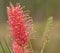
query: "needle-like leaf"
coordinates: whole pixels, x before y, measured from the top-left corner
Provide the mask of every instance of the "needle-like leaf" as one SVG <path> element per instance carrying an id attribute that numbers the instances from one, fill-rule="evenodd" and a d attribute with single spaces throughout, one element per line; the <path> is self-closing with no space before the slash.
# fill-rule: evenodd
<path id="1" fill-rule="evenodd" d="M 2 49 L 3 53 L 5 53 L 5 50 L 0 40 L 0 45 Z"/>
<path id="2" fill-rule="evenodd" d="M 11 53 L 11 51 L 9 47 L 5 38 L 4 37 L 4 41 L 8 50 L 9 50 L 9 53 Z"/>

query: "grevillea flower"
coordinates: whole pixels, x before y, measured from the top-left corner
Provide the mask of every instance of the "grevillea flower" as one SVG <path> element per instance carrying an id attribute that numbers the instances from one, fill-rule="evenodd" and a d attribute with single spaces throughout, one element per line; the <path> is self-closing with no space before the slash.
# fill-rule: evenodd
<path id="1" fill-rule="evenodd" d="M 22 48 L 16 41 L 13 41 L 12 48 L 13 48 L 13 52 L 16 53 L 23 53 Z"/>
<path id="2" fill-rule="evenodd" d="M 28 44 L 29 35 L 28 30 L 28 23 L 30 23 L 32 21 L 27 18 L 28 17 L 24 12 L 22 8 L 19 4 L 19 3 L 15 5 L 17 6 L 14 6 L 11 2 L 9 7 L 7 7 L 8 18 L 8 22 L 10 26 L 12 34 L 14 39 L 20 46 Z M 30 21 L 27 21 L 28 20 Z"/>
<path id="3" fill-rule="evenodd" d="M 12 45 L 14 53 L 23 53 L 23 50 L 21 46 L 15 41 L 13 41 L 13 45 Z M 27 47 L 25 45 L 24 49 L 24 53 L 29 53 L 29 51 Z"/>

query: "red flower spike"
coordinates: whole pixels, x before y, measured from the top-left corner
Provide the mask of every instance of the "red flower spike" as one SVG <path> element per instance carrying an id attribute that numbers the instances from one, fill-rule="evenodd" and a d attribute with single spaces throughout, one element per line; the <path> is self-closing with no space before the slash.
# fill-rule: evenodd
<path id="1" fill-rule="evenodd" d="M 29 40 L 28 41 L 29 37 L 29 33 L 27 31 L 29 30 L 27 26 L 28 26 L 29 23 L 31 23 L 31 21 L 29 21 L 30 19 L 28 21 L 28 25 L 26 22 L 27 18 L 26 20 L 27 17 L 24 15 L 26 15 L 21 7 L 21 4 L 20 6 L 18 2 L 15 7 L 11 2 L 10 5 L 7 9 L 8 17 L 8 22 L 10 26 L 13 37 L 16 42 L 21 46 L 23 45 L 23 46 L 27 45 Z"/>
<path id="2" fill-rule="evenodd" d="M 13 46 L 12 44 L 13 50 L 13 52 L 16 53 L 23 53 L 23 50 L 21 46 L 15 41 L 13 41 Z M 24 48 L 24 53 L 29 53 L 30 52 L 26 46 Z"/>
<path id="3" fill-rule="evenodd" d="M 13 46 L 12 44 L 13 49 L 13 53 L 23 53 L 22 48 L 19 44 L 18 45 L 16 41 L 13 41 Z"/>

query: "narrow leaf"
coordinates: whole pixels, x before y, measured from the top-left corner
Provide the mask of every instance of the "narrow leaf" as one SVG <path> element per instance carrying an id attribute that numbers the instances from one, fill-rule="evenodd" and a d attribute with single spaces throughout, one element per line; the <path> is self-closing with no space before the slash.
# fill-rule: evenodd
<path id="1" fill-rule="evenodd" d="M 11 53 L 11 51 L 9 47 L 5 38 L 4 37 L 4 41 L 8 50 L 9 50 L 9 53 Z"/>
<path id="2" fill-rule="evenodd" d="M 2 49 L 3 53 L 5 53 L 5 50 L 0 40 L 0 45 Z"/>

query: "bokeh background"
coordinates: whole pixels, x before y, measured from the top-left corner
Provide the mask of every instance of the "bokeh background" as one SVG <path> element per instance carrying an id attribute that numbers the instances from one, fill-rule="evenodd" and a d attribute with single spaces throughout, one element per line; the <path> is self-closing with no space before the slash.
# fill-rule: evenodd
<path id="1" fill-rule="evenodd" d="M 0 0 L 0 40 L 3 44 L 4 48 L 6 48 L 5 51 L 6 49 L 6 53 L 8 53 L 8 49 L 7 49 L 3 39 L 6 38 L 7 42 L 10 43 L 9 46 L 11 46 L 11 41 L 9 40 L 12 38 L 9 37 L 10 33 L 8 32 L 10 32 L 8 23 L 7 22 L 8 17 L 7 16 L 6 7 L 9 6 L 9 2 L 12 2 L 15 6 L 16 3 L 20 3 L 22 6 L 26 6 L 25 9 L 26 10 L 30 10 L 29 14 L 30 12 L 30 14 L 33 18 L 34 24 L 33 22 L 36 33 L 32 34 L 35 35 L 36 35 L 36 39 L 31 41 L 32 42 L 32 46 L 35 52 L 36 53 L 40 53 L 41 47 L 41 40 L 45 27 L 47 19 L 51 16 L 53 17 L 53 27 L 52 32 L 51 30 L 49 37 L 50 35 L 50 40 L 46 47 L 44 51 L 44 53 L 60 53 L 60 0 Z M 0 47 L 0 53 L 2 53 L 2 49 Z"/>

